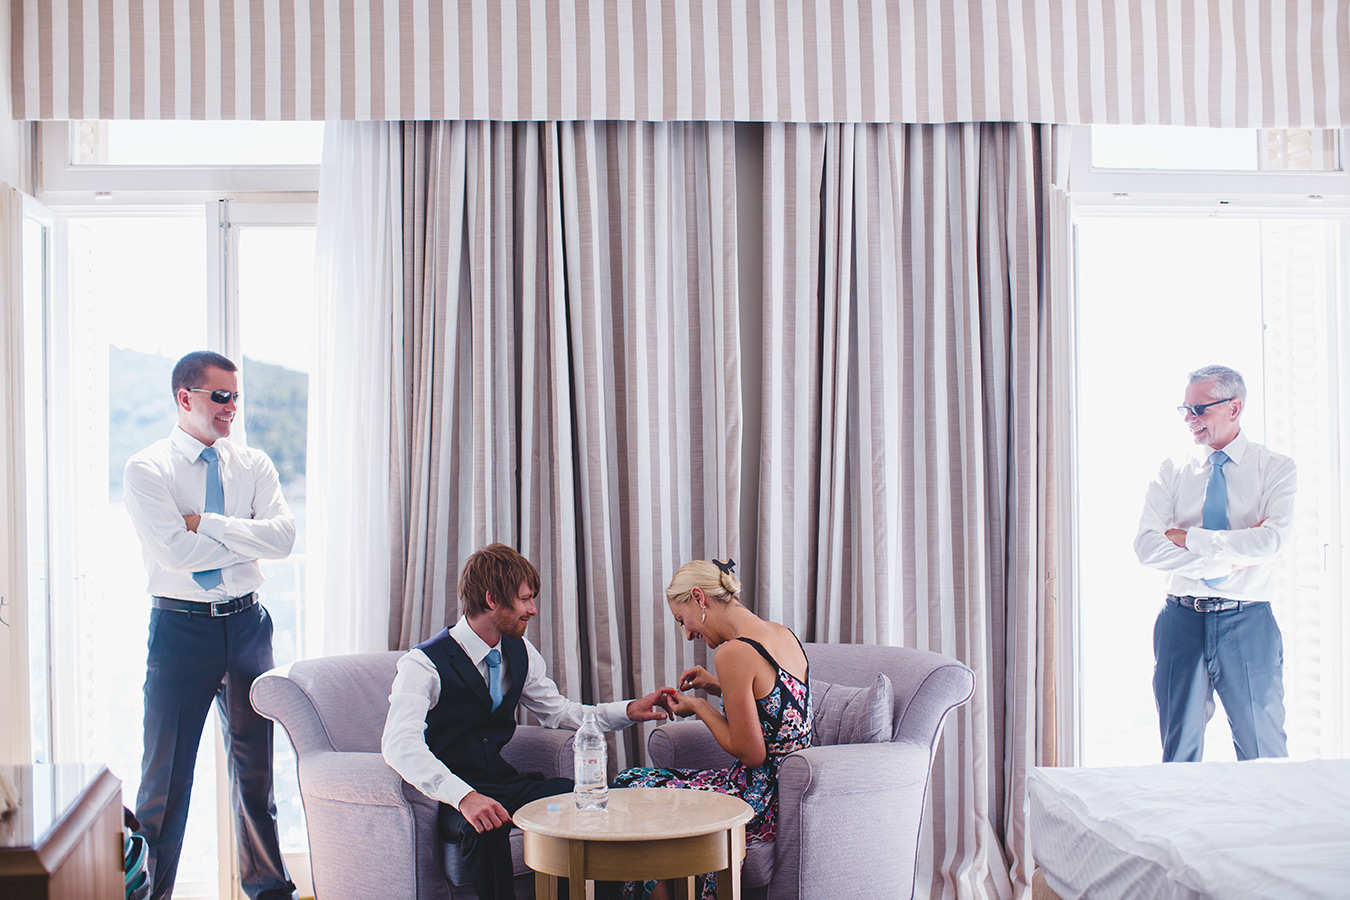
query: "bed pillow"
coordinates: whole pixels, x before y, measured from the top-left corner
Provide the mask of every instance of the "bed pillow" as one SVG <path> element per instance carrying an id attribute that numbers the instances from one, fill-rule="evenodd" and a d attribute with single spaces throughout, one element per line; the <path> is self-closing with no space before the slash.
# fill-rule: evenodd
<path id="1" fill-rule="evenodd" d="M 819 745 L 884 742 L 891 740 L 893 724 L 893 696 L 891 682 L 884 674 L 878 674 L 871 686 L 863 688 L 811 680 L 810 685 L 812 695 L 814 744 Z"/>

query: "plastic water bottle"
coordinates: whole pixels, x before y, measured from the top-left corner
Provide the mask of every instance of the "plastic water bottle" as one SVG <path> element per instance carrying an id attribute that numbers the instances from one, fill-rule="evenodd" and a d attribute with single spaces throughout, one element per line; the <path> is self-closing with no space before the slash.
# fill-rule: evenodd
<path id="1" fill-rule="evenodd" d="M 583 716 L 583 721 L 574 741 L 574 800 L 577 810 L 602 810 L 606 808 L 608 799 L 607 766 L 607 746 L 604 736 L 597 723 L 595 709 L 586 707 Z"/>

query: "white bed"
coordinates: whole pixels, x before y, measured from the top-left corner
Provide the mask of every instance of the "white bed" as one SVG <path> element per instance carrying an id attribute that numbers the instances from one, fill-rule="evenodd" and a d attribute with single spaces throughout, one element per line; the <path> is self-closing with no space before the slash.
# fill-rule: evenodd
<path id="1" fill-rule="evenodd" d="M 1112 768 L 1035 768 L 1029 777 L 1028 796 L 1033 854 L 1047 884 L 1064 900 L 1188 898 L 1350 898 L 1350 760 L 1263 761 L 1188 763 Z"/>

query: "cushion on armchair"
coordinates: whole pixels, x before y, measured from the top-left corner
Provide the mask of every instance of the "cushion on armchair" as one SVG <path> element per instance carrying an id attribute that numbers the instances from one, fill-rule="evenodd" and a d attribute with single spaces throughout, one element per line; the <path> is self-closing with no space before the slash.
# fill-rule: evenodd
<path id="1" fill-rule="evenodd" d="M 891 740 L 893 725 L 893 695 L 891 682 L 887 676 L 879 673 L 869 687 L 862 688 L 814 680 L 810 682 L 813 710 L 814 745 L 828 745 L 885 742 Z"/>

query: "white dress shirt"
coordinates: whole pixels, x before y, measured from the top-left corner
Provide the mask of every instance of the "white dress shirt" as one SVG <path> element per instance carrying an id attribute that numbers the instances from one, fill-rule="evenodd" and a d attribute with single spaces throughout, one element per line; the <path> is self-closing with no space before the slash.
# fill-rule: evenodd
<path id="1" fill-rule="evenodd" d="M 270 458 L 260 450 L 234 445 L 224 438 L 215 441 L 224 499 L 224 514 L 204 513 L 207 461 L 198 458 L 205 445 L 175 425 L 170 435 L 129 458 L 124 472 L 124 496 L 127 509 L 142 546 L 150 595 L 211 603 L 248 594 L 261 586 L 263 579 L 257 560 L 286 558 L 294 547 L 295 520 L 281 493 L 277 472 Z M 191 577 L 193 572 L 220 568 L 222 583 L 206 591 Z M 197 532 L 188 531 L 183 516 L 201 514 Z"/>
<path id="2" fill-rule="evenodd" d="M 1222 466 L 1227 485 L 1229 530 L 1213 530 L 1202 528 L 1204 499 L 1211 466 L 1207 446 L 1185 459 L 1166 459 L 1148 488 L 1134 548 L 1141 563 L 1167 574 L 1167 590 L 1170 594 L 1267 601 L 1274 597 L 1275 560 L 1291 539 L 1296 485 L 1296 468 L 1292 459 L 1251 441 L 1241 431 L 1223 450 L 1230 460 Z M 1186 548 L 1176 546 L 1164 533 L 1171 528 L 1186 529 Z M 1201 579 L 1227 576 L 1226 580 L 1212 588 Z"/>
<path id="3" fill-rule="evenodd" d="M 431 751 L 425 738 L 427 712 L 439 702 L 440 680 L 436 666 L 424 652 L 414 648 L 399 660 L 390 696 L 390 709 L 382 737 L 382 754 L 387 763 L 410 784 L 429 797 L 457 808 L 462 799 L 474 789 L 447 768 Z M 585 706 L 563 697 L 545 671 L 545 662 L 537 649 L 525 638 L 528 668 L 518 705 L 534 714 L 546 726 L 579 728 Z M 462 617 L 450 630 L 450 636 L 458 642 L 487 681 L 488 669 L 485 659 L 491 648 L 473 630 L 466 618 Z M 627 700 L 594 706 L 601 730 L 614 731 L 632 724 L 626 713 Z M 501 672 L 503 697 L 514 682 L 506 657 L 502 654 Z"/>

